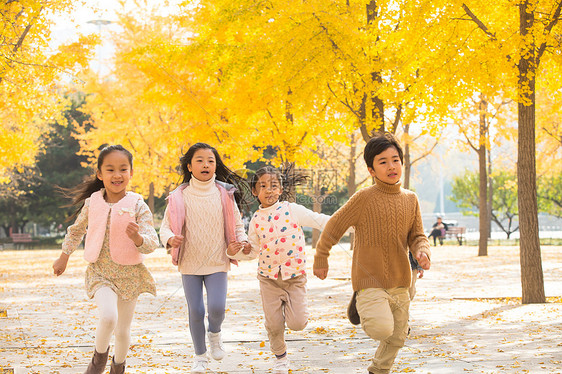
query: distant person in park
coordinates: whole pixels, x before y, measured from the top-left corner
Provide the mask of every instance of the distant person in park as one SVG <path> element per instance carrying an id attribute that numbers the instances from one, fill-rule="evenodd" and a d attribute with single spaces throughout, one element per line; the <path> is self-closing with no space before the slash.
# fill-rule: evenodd
<path id="1" fill-rule="evenodd" d="M 156 289 L 154 280 L 143 262 L 143 255 L 153 252 L 159 245 L 158 237 L 153 225 L 153 217 L 142 196 L 126 190 L 133 173 L 133 158 L 131 153 L 120 145 L 111 145 L 102 149 L 98 157 L 96 176 L 71 190 L 66 191 L 73 200 L 72 205 L 78 208 L 71 219 L 76 218 L 74 224 L 69 226 L 62 247 L 62 253 L 53 265 L 55 275 L 59 276 L 65 271 L 69 257 L 82 241 L 85 234 L 84 258 L 90 263 L 86 270 L 86 288 L 88 296 L 94 299 L 98 307 L 99 319 L 96 331 L 94 355 L 85 372 L 87 374 L 104 374 L 108 357 L 111 334 L 115 333 L 115 345 L 110 374 L 125 373 L 125 362 L 130 342 L 130 329 L 138 296 L 145 292 L 156 295 Z"/>
<path id="2" fill-rule="evenodd" d="M 287 354 L 287 347 L 284 336 L 285 326 L 295 331 L 303 330 L 308 322 L 308 311 L 306 295 L 306 267 L 305 238 L 301 225 L 322 230 L 331 216 L 314 212 L 301 205 L 287 201 L 296 185 L 307 180 L 304 176 L 297 173 L 291 167 L 281 170 L 268 166 L 259 169 L 251 178 L 250 183 L 252 194 L 258 198 L 260 205 L 250 221 L 248 238 L 251 245 L 251 251 L 245 250 L 241 244 L 234 247 L 229 247 L 228 254 L 231 258 L 239 260 L 251 260 L 259 256 L 258 269 L 258 277 L 266 327 L 272 352 L 276 358 L 272 372 L 276 374 L 287 374 L 289 370 L 289 360 Z"/>
<path id="3" fill-rule="evenodd" d="M 434 246 L 436 246 L 436 239 L 439 239 L 440 245 L 443 245 L 443 240 L 445 236 L 448 229 L 448 225 L 447 224 L 443 222 L 441 217 L 437 217 L 437 222 L 434 223 L 432 227 L 433 228 L 431 232 L 428 237 L 429 238 L 433 237 Z"/>
<path id="4" fill-rule="evenodd" d="M 329 270 L 328 259 L 331 249 L 351 225 L 355 228 L 355 236 L 351 278 L 354 291 L 353 297 L 363 330 L 373 339 L 381 342 L 368 369 L 370 373 L 389 373 L 399 350 L 403 347 L 408 331 L 408 325 L 410 298 L 409 291 L 412 274 L 408 254 L 408 249 L 423 269 L 428 270 L 430 266 L 430 244 L 424 233 L 419 203 L 415 193 L 401 188 L 400 178 L 402 173 L 403 153 L 400 145 L 393 135 L 387 133 L 376 136 L 368 141 L 364 150 L 364 158 L 369 172 L 375 180 L 375 184 L 357 192 L 332 216 L 321 235 L 317 245 L 313 268 L 314 274 L 321 279 L 326 279 Z"/>
<path id="5" fill-rule="evenodd" d="M 226 253 L 227 249 L 241 246 L 250 249 L 238 205 L 244 203 L 242 192 L 237 189 L 245 186 L 245 181 L 225 165 L 216 149 L 205 143 L 196 143 L 180 158 L 180 167 L 183 178 L 182 184 L 168 195 L 168 202 L 160 230 L 160 238 L 172 255 L 172 261 L 182 275 L 183 287 L 188 306 L 189 326 L 195 352 L 191 373 L 206 373 L 209 363 L 206 345 L 206 335 L 209 340 L 211 357 L 216 360 L 222 360 L 226 354 L 221 337 L 221 327 L 225 317 L 227 289 L 227 275 L 231 262 Z M 208 313 L 208 331 L 205 326 L 205 306 L 203 296 L 203 285 L 206 289 Z"/>

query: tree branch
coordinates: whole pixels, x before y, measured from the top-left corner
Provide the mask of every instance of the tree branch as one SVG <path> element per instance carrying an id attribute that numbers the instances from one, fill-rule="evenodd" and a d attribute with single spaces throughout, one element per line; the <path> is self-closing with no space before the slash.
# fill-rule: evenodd
<path id="1" fill-rule="evenodd" d="M 266 111 L 268 114 L 272 122 L 278 133 L 280 133 L 279 127 L 278 127 L 277 123 L 276 123 L 274 118 L 269 109 L 266 109 Z"/>
<path id="2" fill-rule="evenodd" d="M 462 4 L 463 11 L 464 9 L 466 13 L 469 17 L 470 17 L 473 22 L 475 22 L 482 31 L 493 40 L 497 41 L 496 35 L 490 31 L 486 25 L 470 10 L 466 4 Z"/>
<path id="3" fill-rule="evenodd" d="M 469 145 L 474 151 L 478 152 L 478 150 L 473 144 L 463 128 L 459 126 L 460 128 L 461 133 L 464 135 Z"/>
<path id="4" fill-rule="evenodd" d="M 370 177 L 367 177 L 365 178 L 358 183 L 356 185 L 358 186 L 362 184 L 367 181 Z"/>
<path id="5" fill-rule="evenodd" d="M 339 98 L 338 98 L 337 94 L 333 91 L 329 83 L 328 82 L 327 86 L 329 90 L 334 96 L 334 97 L 350 110 L 357 118 L 360 118 L 359 113 L 357 113 L 355 109 L 345 100 L 345 101 Z"/>
<path id="6" fill-rule="evenodd" d="M 504 233 L 508 234 L 508 230 L 505 229 L 502 224 L 498 217 L 492 212 L 491 217 L 492 221 L 494 221 L 500 228 Z"/>
<path id="7" fill-rule="evenodd" d="M 15 54 L 22 45 L 25 38 L 33 25 L 33 21 L 35 21 L 43 9 L 42 5 L 38 10 L 34 16 L 32 20 L 26 27 L 20 37 L 18 41 L 14 47 L 12 52 Z"/>
<path id="8" fill-rule="evenodd" d="M 550 33 L 554 26 L 558 23 L 559 19 L 562 9 L 562 1 L 559 1 L 549 23 L 545 28 L 545 33 L 548 34 Z M 541 58 L 547 47 L 546 42 L 544 42 L 539 48 L 536 59 L 536 62 L 537 66 Z"/>
<path id="9" fill-rule="evenodd" d="M 398 125 L 399 124 L 402 112 L 402 104 L 399 104 L 396 113 L 395 118 L 392 125 L 393 127 L 393 133 L 395 132 Z M 409 90 L 409 86 L 406 90 L 407 91 Z"/>
<path id="10" fill-rule="evenodd" d="M 496 107 L 494 107 L 495 111 L 495 112 L 492 116 L 490 120 L 496 119 L 495 118 L 499 113 L 500 108 L 504 105 L 505 105 L 509 104 L 513 102 L 513 100 L 509 100 L 507 101 L 503 101 Z"/>
<path id="11" fill-rule="evenodd" d="M 438 141 L 436 141 L 432 147 L 431 148 L 431 149 L 426 152 L 419 157 L 410 162 L 410 166 L 414 165 L 417 161 L 419 161 L 424 158 L 430 155 L 435 148 L 438 144 Z"/>
<path id="12" fill-rule="evenodd" d="M 562 134 L 559 136 L 556 134 L 551 133 L 550 130 L 549 130 L 544 127 L 542 127 L 542 129 L 544 132 L 555 140 L 561 143 L 560 144 L 562 147 Z"/>

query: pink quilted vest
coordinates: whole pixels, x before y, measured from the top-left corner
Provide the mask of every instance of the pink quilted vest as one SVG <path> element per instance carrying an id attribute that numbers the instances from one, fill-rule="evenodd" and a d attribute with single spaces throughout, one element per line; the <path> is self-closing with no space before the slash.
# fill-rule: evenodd
<path id="1" fill-rule="evenodd" d="M 135 208 L 138 200 L 143 198 L 141 195 L 131 192 L 127 192 L 125 196 L 111 207 L 104 199 L 101 190 L 91 194 L 88 217 L 88 225 L 85 243 L 84 257 L 88 262 L 93 263 L 97 261 L 103 244 L 105 234 L 108 215 L 110 214 L 109 248 L 111 257 L 114 262 L 123 265 L 134 265 L 143 262 L 143 256 L 138 250 L 136 246 L 126 233 L 126 228 L 129 222 L 136 222 L 136 213 Z"/>
<path id="2" fill-rule="evenodd" d="M 223 209 L 223 213 L 225 233 L 225 239 L 227 244 L 232 241 L 236 241 L 235 230 L 236 225 L 234 217 L 234 197 L 233 195 L 236 190 L 234 186 L 220 181 L 214 181 L 221 194 L 221 200 Z M 182 230 L 185 223 L 185 217 L 186 213 L 184 204 L 182 191 L 188 186 L 188 183 L 184 183 L 171 192 L 167 198 L 168 202 L 169 222 L 171 231 L 177 236 L 182 235 Z M 175 266 L 178 264 L 180 248 L 171 248 L 172 262 Z M 231 262 L 237 264 L 237 260 L 231 260 Z"/>

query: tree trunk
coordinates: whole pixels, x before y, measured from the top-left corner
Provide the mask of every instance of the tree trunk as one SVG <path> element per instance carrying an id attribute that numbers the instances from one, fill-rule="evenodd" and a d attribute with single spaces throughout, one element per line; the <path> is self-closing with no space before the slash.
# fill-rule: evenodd
<path id="1" fill-rule="evenodd" d="M 356 181 L 356 152 L 357 140 L 355 136 L 355 133 L 351 133 L 350 138 L 350 150 L 348 159 L 349 175 L 347 182 L 348 197 L 350 197 L 355 193 L 357 188 Z"/>
<path id="2" fill-rule="evenodd" d="M 482 145 L 478 152 L 479 170 L 479 247 L 478 256 L 487 256 L 488 234 L 489 229 L 488 210 L 488 205 L 487 190 L 488 184 L 486 166 L 486 147 Z"/>
<path id="3" fill-rule="evenodd" d="M 322 212 L 322 190 L 319 184 L 320 183 L 314 183 L 314 198 L 312 210 L 315 212 L 320 213 Z M 316 229 L 312 229 L 312 248 L 315 248 L 320 236 L 320 230 Z"/>
<path id="4" fill-rule="evenodd" d="M 152 181 L 149 186 L 149 190 L 148 203 L 149 208 L 152 214 L 154 214 L 154 203 L 155 198 L 154 195 L 155 191 L 154 184 Z"/>
<path id="5" fill-rule="evenodd" d="M 285 104 L 285 119 L 286 121 L 285 132 L 289 132 L 292 128 L 294 124 L 294 116 L 292 110 L 292 91 L 290 87 L 287 90 L 287 96 Z M 286 144 L 286 153 L 284 163 L 281 165 L 283 169 L 290 167 L 292 161 L 294 163 L 294 149 Z M 296 187 L 291 185 L 289 192 L 288 202 L 296 202 Z"/>
<path id="6" fill-rule="evenodd" d="M 404 171 L 403 186 L 405 189 L 409 189 L 410 181 L 411 168 L 410 147 L 409 141 L 407 141 L 404 146 Z M 409 124 L 405 124 L 407 125 L 404 125 L 404 134 L 406 139 L 408 138 L 409 132 Z"/>
<path id="7" fill-rule="evenodd" d="M 384 103 L 376 93 L 377 92 L 371 92 L 371 107 L 372 105 L 371 113 L 371 117 L 374 124 L 374 129 L 373 134 L 377 132 L 381 133 L 385 133 L 384 110 Z M 378 83 L 378 85 L 382 85 L 382 76 L 380 71 L 376 71 L 371 73 L 371 77 L 372 81 Z"/>
<path id="8" fill-rule="evenodd" d="M 538 213 L 536 187 L 535 142 L 535 80 L 536 68 L 535 45 L 523 45 L 518 66 L 519 79 L 518 86 L 519 91 L 518 116 L 518 154 L 517 161 L 519 222 L 520 236 L 520 256 L 521 266 L 522 300 L 523 304 L 545 302 L 544 284 L 538 226 Z M 534 13 L 527 2 L 519 4 L 520 20 L 520 32 L 524 41 L 533 26 L 534 20 Z"/>
<path id="9" fill-rule="evenodd" d="M 361 105 L 359 109 L 360 123 L 360 127 L 363 138 L 366 142 L 376 133 L 385 133 L 384 112 L 384 103 L 381 98 L 377 96 L 376 91 L 372 91 L 363 93 Z M 370 28 L 375 23 L 378 16 L 378 8 L 376 0 L 371 0 L 366 4 L 367 28 Z M 371 72 L 370 77 L 371 81 L 382 85 L 382 74 L 379 70 Z M 367 124 L 372 122 L 374 128 L 369 132 Z M 376 55 L 373 59 L 373 65 L 377 66 L 376 62 L 378 59 Z"/>
<path id="10" fill-rule="evenodd" d="M 488 208 L 487 187 L 488 187 L 487 164 L 486 152 L 487 142 L 486 136 L 487 134 L 486 113 L 488 104 L 482 94 L 479 106 L 480 117 L 479 130 L 479 147 L 477 151 L 479 167 L 479 247 L 478 256 L 487 256 L 488 234 L 489 229 Z"/>
<path id="11" fill-rule="evenodd" d="M 285 105 L 285 118 L 288 124 L 293 125 L 294 121 L 294 117 L 292 111 L 292 104 L 291 100 L 292 92 L 291 88 L 289 86 L 287 93 L 287 97 Z M 292 160 L 287 160 L 290 161 Z"/>
<path id="12" fill-rule="evenodd" d="M 357 190 L 356 177 L 356 152 L 357 140 L 355 136 L 355 133 L 351 133 L 350 138 L 350 151 L 348 159 L 349 175 L 347 181 L 348 196 L 350 199 Z M 350 233 L 350 250 L 353 250 L 354 246 L 354 233 Z"/>
<path id="13" fill-rule="evenodd" d="M 492 218 L 493 200 L 493 185 L 492 172 L 491 149 L 491 140 L 490 142 L 490 149 L 488 149 L 488 205 L 487 209 L 488 213 L 488 238 L 492 239 L 491 238 L 492 226 L 492 221 L 491 216 Z M 489 127 L 487 130 L 487 138 L 490 139 L 489 134 Z"/>

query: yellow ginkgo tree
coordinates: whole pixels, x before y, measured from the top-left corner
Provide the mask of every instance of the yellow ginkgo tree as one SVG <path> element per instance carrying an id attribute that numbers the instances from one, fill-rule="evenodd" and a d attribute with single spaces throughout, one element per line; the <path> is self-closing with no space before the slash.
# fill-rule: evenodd
<path id="1" fill-rule="evenodd" d="M 562 11 L 562 0 L 523 0 L 515 2 L 507 0 L 489 3 L 478 1 L 451 1 L 450 6 L 457 9 L 457 22 L 469 22 L 473 27 L 473 31 L 466 35 L 467 43 L 479 49 L 483 44 L 497 51 L 489 57 L 509 75 L 508 82 L 516 92 L 513 98 L 517 101 L 518 111 L 517 159 L 518 203 L 520 230 L 520 248 L 522 295 L 522 303 L 540 303 L 545 301 L 544 286 L 539 236 L 536 173 L 536 87 L 542 83 L 542 66 L 551 62 L 559 61 L 559 51 L 560 18 Z"/>
<path id="2" fill-rule="evenodd" d="M 144 195 L 149 197 L 149 204 L 153 209 L 152 198 L 160 196 L 179 183 L 178 166 L 181 155 L 195 142 L 206 142 L 216 147 L 232 170 L 240 169 L 255 153 L 246 135 L 253 131 L 247 127 L 230 123 L 222 100 L 216 93 L 218 81 L 202 73 L 205 58 L 182 43 L 189 33 L 186 29 L 179 30 L 169 17 L 158 16 L 146 7 L 140 17 L 124 12 L 119 16 L 120 31 L 114 33 L 112 39 L 115 46 L 115 54 L 111 61 L 109 74 L 104 77 L 93 77 L 85 87 L 89 96 L 84 110 L 91 116 L 91 127 L 85 128 L 79 135 L 83 151 L 95 158 L 102 145 L 119 143 L 131 150 L 134 156 L 134 176 L 132 186 Z"/>
<path id="3" fill-rule="evenodd" d="M 45 131 L 47 123 L 62 122 L 62 111 L 67 103 L 62 94 L 66 91 L 62 87 L 61 82 L 74 79 L 87 62 L 88 51 L 95 42 L 95 38 L 81 37 L 78 41 L 61 46 L 56 50 L 51 50 L 49 43 L 53 16 L 68 13 L 72 8 L 73 2 L 69 0 L 44 1 L 36 0 L 3 1 L 0 5 L 0 179 L 7 180 L 9 170 L 32 165 L 38 152 L 42 149 L 41 134 Z"/>
<path id="4" fill-rule="evenodd" d="M 318 79 L 326 65 L 317 42 L 309 33 L 306 27 L 307 16 L 302 10 L 307 5 L 296 2 L 282 8 L 280 1 L 267 4 L 256 4 L 249 1 L 234 2 L 222 1 L 202 1 L 192 14 L 185 14 L 183 22 L 194 30 L 195 35 L 192 41 L 193 49 L 199 51 L 206 61 L 206 74 L 217 81 L 217 92 L 227 109 L 224 114 L 231 126 L 251 129 L 249 133 L 241 132 L 244 136 L 248 136 L 254 148 L 264 149 L 270 146 L 276 150 L 276 163 L 296 162 L 300 164 L 310 164 L 315 158 L 316 135 L 344 133 L 351 128 L 348 121 L 342 121 L 335 99 L 327 95 L 327 86 L 318 84 Z"/>

